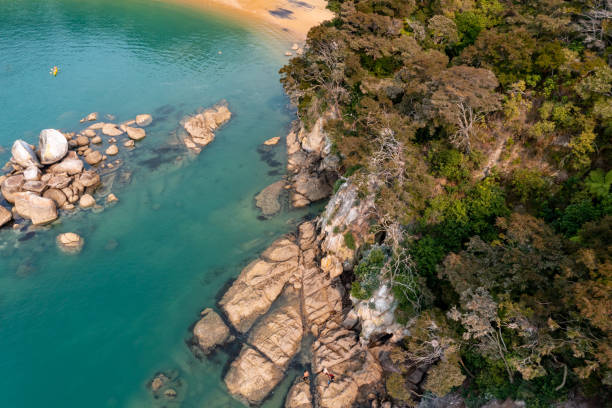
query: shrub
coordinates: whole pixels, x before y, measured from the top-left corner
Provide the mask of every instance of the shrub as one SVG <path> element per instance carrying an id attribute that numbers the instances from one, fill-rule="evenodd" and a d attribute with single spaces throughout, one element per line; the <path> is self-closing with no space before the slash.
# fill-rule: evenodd
<path id="1" fill-rule="evenodd" d="M 455 149 L 446 149 L 433 154 L 430 160 L 433 173 L 438 176 L 444 177 L 451 181 L 460 182 L 468 179 L 470 174 L 469 170 L 467 166 L 465 157 L 462 153 Z"/>
<path id="2" fill-rule="evenodd" d="M 524 168 L 515 170 L 512 174 L 511 189 L 513 194 L 524 204 L 536 204 L 540 202 L 544 199 L 546 192 L 546 188 L 550 185 L 540 171 Z"/>
<path id="3" fill-rule="evenodd" d="M 356 280 L 352 283 L 351 293 L 354 297 L 362 300 L 370 298 L 375 290 L 379 288 L 380 284 L 380 274 L 385 261 L 386 255 L 380 247 L 375 247 L 369 251 L 365 257 L 361 260 L 354 270 Z"/>
<path id="4" fill-rule="evenodd" d="M 352 250 L 354 250 L 356 249 L 356 245 L 355 240 L 353 236 L 351 231 L 349 231 L 344 234 L 344 242 L 346 247 Z"/>

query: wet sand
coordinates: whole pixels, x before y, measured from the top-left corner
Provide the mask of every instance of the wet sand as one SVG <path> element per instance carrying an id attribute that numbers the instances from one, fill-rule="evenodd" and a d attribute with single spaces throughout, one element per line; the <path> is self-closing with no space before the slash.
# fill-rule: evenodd
<path id="1" fill-rule="evenodd" d="M 163 0 L 214 11 L 236 18 L 240 17 L 247 18 L 254 17 L 261 21 L 277 27 L 287 34 L 287 39 L 298 41 L 304 41 L 310 28 L 322 22 L 333 18 L 333 13 L 325 8 L 328 2 L 324 0 Z"/>

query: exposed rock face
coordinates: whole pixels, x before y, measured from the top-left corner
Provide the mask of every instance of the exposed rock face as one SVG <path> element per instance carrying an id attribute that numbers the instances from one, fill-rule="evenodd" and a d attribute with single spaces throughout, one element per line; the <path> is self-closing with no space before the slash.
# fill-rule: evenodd
<path id="1" fill-rule="evenodd" d="M 223 297 L 220 302 L 221 307 L 234 327 L 241 332 L 246 332 L 253 324 L 258 317 L 267 312 L 273 302 L 280 294 L 284 286 L 297 271 L 299 247 L 288 238 L 281 238 L 273 243 L 260 257 L 243 269 L 240 275 Z"/>
<path id="2" fill-rule="evenodd" d="M 52 164 L 62 159 L 68 153 L 68 143 L 65 136 L 55 129 L 43 129 L 39 135 L 39 146 L 40 160 L 42 164 Z"/>
<path id="3" fill-rule="evenodd" d="M 394 297 L 388 285 L 383 283 L 373 294 L 371 298 L 363 301 L 352 299 L 354 304 L 354 309 L 362 324 L 361 335 L 367 341 L 373 334 L 382 333 L 388 333 L 393 334 L 391 341 L 396 342 L 400 340 L 408 334 L 408 330 L 403 326 L 396 323 L 394 313 L 397 305 Z"/>
<path id="4" fill-rule="evenodd" d="M 9 210 L 2 206 L 0 206 L 0 227 L 9 222 L 12 218 L 12 214 Z"/>
<path id="5" fill-rule="evenodd" d="M 12 160 L 16 163 L 25 168 L 32 166 L 36 166 L 39 167 L 40 165 L 39 161 L 33 149 L 29 144 L 22 140 L 16 140 L 13 145 L 11 150 L 12 156 Z"/>
<path id="6" fill-rule="evenodd" d="M 226 343 L 230 337 L 230 331 L 221 318 L 216 312 L 209 308 L 207 308 L 202 313 L 202 317 L 196 324 L 193 330 L 194 338 L 199 346 L 205 354 L 207 354 L 218 345 L 222 345 Z"/>
<path id="7" fill-rule="evenodd" d="M 31 220 L 34 225 L 42 225 L 47 224 L 58 218 L 56 206 L 53 200 L 39 196 L 31 192 L 20 192 L 14 194 L 15 200 L 15 209 L 20 216 Z"/>
<path id="8" fill-rule="evenodd" d="M 230 393 L 248 404 L 259 404 L 276 386 L 283 379 L 283 372 L 273 363 L 259 352 L 248 346 L 244 345 L 237 359 L 233 361 L 225 378 L 225 383 Z"/>
<path id="9" fill-rule="evenodd" d="M 140 114 L 136 116 L 135 121 L 135 122 L 138 126 L 143 127 L 150 125 L 152 122 L 152 116 L 148 114 Z"/>
<path id="10" fill-rule="evenodd" d="M 368 349 L 359 342 L 356 333 L 343 328 L 332 321 L 328 321 L 317 340 L 313 345 L 313 369 L 316 373 L 326 367 L 335 377 L 335 381 L 328 385 L 327 375 L 321 373 L 316 376 L 315 385 L 317 392 L 317 406 L 324 408 L 348 408 L 365 401 L 361 400 L 370 393 L 375 392 L 381 387 L 382 369 Z"/>
<path id="11" fill-rule="evenodd" d="M 279 197 L 281 193 L 284 189 L 285 181 L 281 180 L 270 185 L 264 189 L 258 194 L 255 197 L 256 206 L 261 209 L 262 213 L 266 216 L 270 216 L 275 214 L 281 209 L 281 205 L 279 201 Z"/>
<path id="12" fill-rule="evenodd" d="M 185 144 L 189 147 L 190 145 L 187 140 L 193 145 L 197 145 L 201 148 L 207 145 L 213 141 L 215 137 L 214 131 L 219 127 L 231 119 L 231 113 L 226 105 L 222 104 L 219 104 L 214 107 L 206 110 L 201 113 L 188 117 L 183 120 L 183 126 L 185 130 L 189 135 L 189 139 L 185 139 Z"/>
<path id="13" fill-rule="evenodd" d="M 309 384 L 299 379 L 290 389 L 285 402 L 285 408 L 313 408 L 312 397 Z"/>
<path id="14" fill-rule="evenodd" d="M 84 239 L 76 233 L 69 232 L 67 233 L 59 234 L 56 239 L 58 246 L 62 251 L 66 253 L 73 254 L 80 252 L 84 244 Z"/>
<path id="15" fill-rule="evenodd" d="M 309 132 L 303 125 L 298 129 L 289 133 L 286 140 L 287 144 L 288 163 L 287 168 L 291 174 L 290 179 L 293 189 L 291 197 L 293 207 L 302 207 L 327 197 L 332 193 L 332 187 L 337 177 L 338 159 L 329 154 L 331 145 L 324 131 L 325 117 L 320 117 Z"/>
<path id="16" fill-rule="evenodd" d="M 322 217 L 321 223 L 325 237 L 321 244 L 321 248 L 326 254 L 335 256 L 345 267 L 352 267 L 355 250 L 347 247 L 345 237 L 349 232 L 353 237 L 357 248 L 367 239 L 371 237 L 370 226 L 370 221 L 372 210 L 374 207 L 374 197 L 369 197 L 362 199 L 358 199 L 357 187 L 350 182 L 343 184 L 330 200 Z"/>

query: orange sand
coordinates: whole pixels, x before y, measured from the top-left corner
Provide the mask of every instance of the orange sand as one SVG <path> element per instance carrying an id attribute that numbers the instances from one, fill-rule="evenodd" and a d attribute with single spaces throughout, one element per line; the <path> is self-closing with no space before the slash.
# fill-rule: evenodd
<path id="1" fill-rule="evenodd" d="M 297 41 L 303 41 L 310 28 L 322 22 L 333 18 L 333 13 L 325 8 L 327 4 L 327 0 L 167 0 L 201 8 L 215 11 L 235 17 L 241 17 L 237 13 L 244 17 L 254 17 L 259 20 L 278 27 L 288 34 L 288 38 Z"/>

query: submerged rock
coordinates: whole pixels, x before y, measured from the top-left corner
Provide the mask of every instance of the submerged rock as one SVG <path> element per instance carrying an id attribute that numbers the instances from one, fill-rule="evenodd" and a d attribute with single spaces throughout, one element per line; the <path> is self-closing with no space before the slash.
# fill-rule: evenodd
<path id="1" fill-rule="evenodd" d="M 194 338 L 201 350 L 206 354 L 210 353 L 215 347 L 226 343 L 230 337 L 230 333 L 229 329 L 218 314 L 209 307 L 202 312 L 202 317 L 196 324 L 193 329 Z"/>
<path id="2" fill-rule="evenodd" d="M 39 196 L 31 192 L 19 192 L 14 195 L 15 199 L 15 210 L 20 216 L 31 220 L 34 225 L 42 225 L 47 224 L 55 220 L 58 216 L 56 206 L 53 200 Z"/>
<path id="3" fill-rule="evenodd" d="M 19 139 L 14 142 L 11 150 L 12 156 L 12 160 L 16 163 L 25 168 L 32 166 L 40 167 L 40 163 L 34 151 L 30 145 L 24 141 Z"/>
<path id="4" fill-rule="evenodd" d="M 143 127 L 150 125 L 152 122 L 152 116 L 148 114 L 140 114 L 136 116 L 135 121 L 135 122 L 138 126 Z"/>
<path id="5" fill-rule="evenodd" d="M 275 214 L 280 211 L 281 207 L 279 200 L 280 195 L 283 190 L 285 185 L 285 181 L 281 180 L 272 184 L 265 188 L 258 194 L 255 197 L 256 206 L 261 210 L 264 216 L 270 216 Z"/>
<path id="6" fill-rule="evenodd" d="M 55 129 L 43 129 L 39 135 L 39 146 L 40 160 L 42 164 L 52 164 L 64 158 L 68 151 L 68 142 L 65 136 Z"/>
<path id="7" fill-rule="evenodd" d="M 66 253 L 73 254 L 80 252 L 84 244 L 84 239 L 76 233 L 69 232 L 57 235 L 56 241 L 58 246 L 62 251 Z"/>

